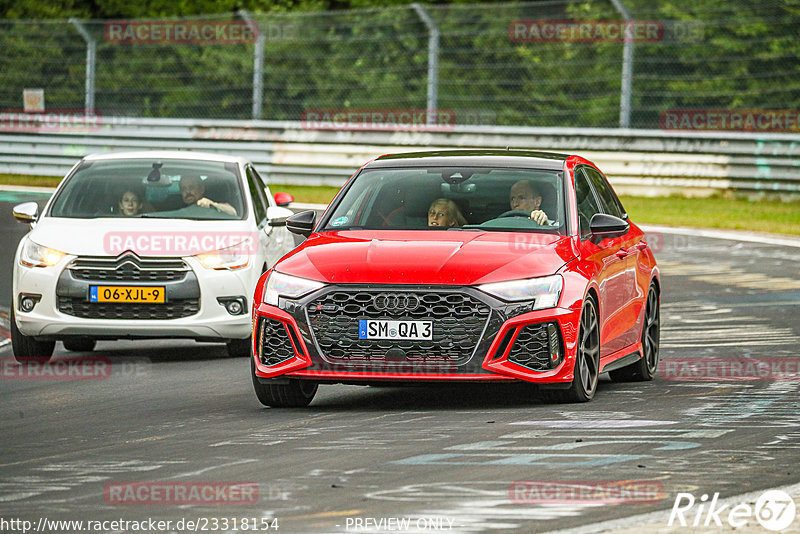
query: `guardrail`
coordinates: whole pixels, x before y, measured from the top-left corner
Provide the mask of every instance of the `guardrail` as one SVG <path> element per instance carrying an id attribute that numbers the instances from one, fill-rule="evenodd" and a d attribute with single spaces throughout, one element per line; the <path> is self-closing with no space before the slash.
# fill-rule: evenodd
<path id="1" fill-rule="evenodd" d="M 800 134 L 721 132 L 688 132 L 641 130 L 454 126 L 448 131 L 401 131 L 317 130 L 304 129 L 299 122 L 115 118 L 91 132 L 69 131 L 0 131 L 0 172 L 16 174 L 62 175 L 81 157 L 88 154 L 125 150 L 173 149 L 228 153 L 247 157 L 270 182 L 312 185 L 341 185 L 363 163 L 380 154 L 421 150 L 483 147 L 539 150 L 580 153 L 600 166 L 618 189 L 643 191 L 649 194 L 664 194 L 679 190 L 693 195 L 715 190 L 738 190 L 780 192 L 800 192 Z"/>

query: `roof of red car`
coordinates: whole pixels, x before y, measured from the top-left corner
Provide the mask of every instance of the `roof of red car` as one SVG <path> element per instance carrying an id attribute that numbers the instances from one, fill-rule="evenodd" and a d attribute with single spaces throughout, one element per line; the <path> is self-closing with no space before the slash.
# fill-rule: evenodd
<path id="1" fill-rule="evenodd" d="M 565 154 L 520 150 L 500 150 L 496 149 L 484 150 L 466 150 L 429 151 L 391 154 L 383 155 L 369 163 L 366 167 L 427 166 L 466 166 L 517 167 L 553 170 L 562 170 L 564 161 L 570 156 Z"/>

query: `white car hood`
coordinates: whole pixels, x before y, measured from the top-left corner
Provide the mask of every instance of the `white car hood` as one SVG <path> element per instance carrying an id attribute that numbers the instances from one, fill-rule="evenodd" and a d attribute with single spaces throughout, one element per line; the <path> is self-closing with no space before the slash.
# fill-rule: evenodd
<path id="1" fill-rule="evenodd" d="M 187 256 L 240 244 L 247 238 L 254 239 L 254 247 L 259 242 L 256 231 L 247 220 L 208 221 L 204 220 L 134 218 L 130 219 L 114 218 L 78 219 L 42 217 L 27 237 L 39 244 L 71 255 L 92 256 L 117 256 L 129 249 L 141 256 Z"/>

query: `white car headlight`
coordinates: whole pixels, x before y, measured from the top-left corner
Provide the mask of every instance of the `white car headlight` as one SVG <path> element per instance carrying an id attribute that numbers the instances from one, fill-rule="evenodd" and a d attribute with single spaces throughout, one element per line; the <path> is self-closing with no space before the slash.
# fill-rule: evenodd
<path id="1" fill-rule="evenodd" d="M 322 288 L 325 284 L 320 282 L 292 276 L 273 271 L 270 275 L 265 288 L 264 295 L 264 302 L 278 307 L 279 297 L 298 298 L 315 290 Z"/>
<path id="2" fill-rule="evenodd" d="M 221 270 L 234 270 L 246 267 L 249 263 L 252 253 L 245 247 L 241 245 L 234 245 L 234 246 L 195 255 L 202 265 L 208 269 Z"/>
<path id="3" fill-rule="evenodd" d="M 49 267 L 58 264 L 66 254 L 60 251 L 40 245 L 28 238 L 25 238 L 25 242 L 22 248 L 20 259 L 21 264 L 28 267 Z"/>
<path id="4" fill-rule="evenodd" d="M 563 287 L 563 278 L 559 275 L 551 275 L 553 276 L 484 284 L 478 286 L 479 289 L 502 300 L 510 302 L 529 301 L 534 301 L 534 306 L 530 309 L 535 310 L 556 307 Z"/>

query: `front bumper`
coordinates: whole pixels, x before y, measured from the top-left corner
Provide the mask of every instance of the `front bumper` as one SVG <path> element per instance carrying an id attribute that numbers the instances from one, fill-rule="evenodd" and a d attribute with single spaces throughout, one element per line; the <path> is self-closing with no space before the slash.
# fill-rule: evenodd
<path id="1" fill-rule="evenodd" d="M 486 381 L 509 380 L 556 384 L 572 382 L 579 316 L 579 311 L 561 308 L 528 311 L 520 304 L 507 304 L 470 287 L 395 286 L 391 287 L 328 286 L 301 299 L 295 300 L 282 299 L 279 307 L 261 303 L 256 310 L 253 325 L 253 345 L 257 377 L 265 379 L 280 376 L 330 382 Z M 384 319 L 433 319 L 434 339 L 429 342 L 369 341 L 358 339 L 358 320 L 363 318 Z M 428 309 L 396 312 L 376 311 L 368 296 L 391 294 L 413 294 L 432 302 Z M 319 316 L 319 309 L 326 305 L 330 316 Z M 334 310 L 337 297 L 343 302 Z"/>
<path id="2" fill-rule="evenodd" d="M 258 275 L 252 266 L 236 271 L 217 271 L 206 269 L 193 258 L 182 258 L 188 268 L 185 281 L 130 281 L 82 279 L 67 269 L 77 257 L 71 255 L 53 268 L 26 268 L 15 264 L 13 301 L 17 325 L 22 334 L 40 339 L 60 339 L 71 336 L 86 336 L 101 339 L 187 338 L 201 340 L 245 339 L 250 333 L 250 319 L 247 311 L 252 293 L 252 282 Z M 161 311 L 144 315 L 131 314 L 122 304 L 118 309 L 99 313 L 87 306 L 89 285 L 157 285 L 168 287 L 167 299 L 195 299 L 194 307 L 173 318 Z M 246 299 L 245 313 L 231 316 L 217 298 L 240 296 Z M 22 294 L 39 296 L 39 300 L 31 312 L 23 312 L 20 308 L 20 298 Z M 164 309 L 174 306 L 168 302 Z"/>

